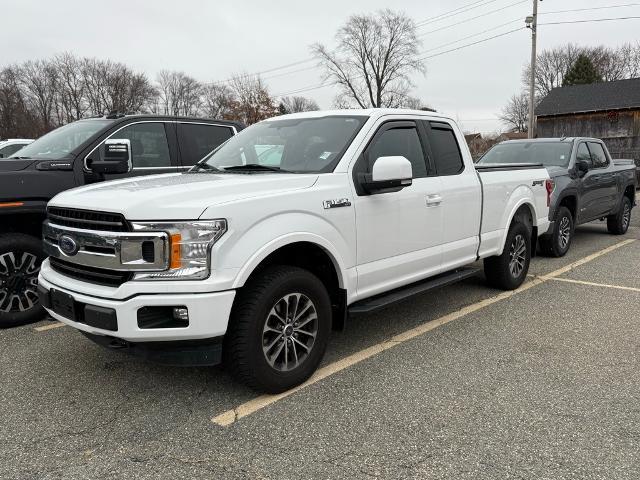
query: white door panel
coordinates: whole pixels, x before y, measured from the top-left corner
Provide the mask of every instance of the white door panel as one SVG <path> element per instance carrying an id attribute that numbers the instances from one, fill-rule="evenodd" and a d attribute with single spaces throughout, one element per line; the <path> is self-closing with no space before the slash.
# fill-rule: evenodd
<path id="1" fill-rule="evenodd" d="M 468 168 L 460 174 L 440 177 L 442 184 L 440 192 L 442 199 L 441 207 L 443 218 L 443 269 L 450 269 L 474 260 L 477 252 L 478 245 L 482 204 L 481 191 L 476 173 Z"/>
<path id="2" fill-rule="evenodd" d="M 440 205 L 428 206 L 428 196 L 439 195 L 441 182 L 439 177 L 414 178 L 412 185 L 397 192 L 355 197 L 357 234 L 358 296 L 363 296 L 367 292 L 377 291 L 389 284 L 403 283 L 406 278 L 413 278 L 418 271 L 425 274 L 438 272 L 441 260 L 442 226 L 442 209 Z"/>

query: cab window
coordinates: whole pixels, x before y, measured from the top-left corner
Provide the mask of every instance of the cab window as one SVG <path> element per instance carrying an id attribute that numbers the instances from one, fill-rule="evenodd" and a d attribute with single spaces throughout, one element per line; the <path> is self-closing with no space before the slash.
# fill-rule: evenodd
<path id="1" fill-rule="evenodd" d="M 367 149 L 367 171 L 371 173 L 374 163 L 378 158 L 388 156 L 402 156 L 406 158 L 411 162 L 413 174 L 413 178 L 427 177 L 427 169 L 425 159 L 425 155 L 421 144 L 419 135 L 416 126 L 404 125 L 398 127 L 392 127 L 377 135 Z"/>
<path id="2" fill-rule="evenodd" d="M 182 165 L 189 166 L 193 165 L 206 156 L 227 140 L 233 135 L 233 131 L 230 127 L 204 124 L 190 123 L 180 123 L 178 126 L 179 147 L 182 161 Z"/>
<path id="3" fill-rule="evenodd" d="M 601 144 L 593 142 L 589 142 L 589 149 L 591 153 L 591 156 L 593 164 L 593 168 L 602 168 L 607 167 L 608 163 L 609 163 L 607 157 Z"/>
<path id="4" fill-rule="evenodd" d="M 132 162 L 133 168 L 141 168 L 168 167 L 172 166 L 164 123 L 158 122 L 150 123 L 138 123 L 129 125 L 112 135 L 110 139 L 127 139 L 131 142 Z M 104 143 L 100 148 L 100 156 L 104 156 Z"/>
<path id="5" fill-rule="evenodd" d="M 583 161 L 588 164 L 589 168 L 593 168 L 593 163 L 591 158 L 591 154 L 588 148 L 586 143 L 582 142 L 578 147 L 576 155 L 576 161 Z"/>

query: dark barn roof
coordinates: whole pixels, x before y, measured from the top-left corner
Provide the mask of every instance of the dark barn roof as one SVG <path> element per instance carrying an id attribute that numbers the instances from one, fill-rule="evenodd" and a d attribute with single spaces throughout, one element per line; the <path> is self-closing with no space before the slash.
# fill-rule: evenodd
<path id="1" fill-rule="evenodd" d="M 555 115 L 636 108 L 640 108 L 640 78 L 631 79 L 555 88 L 543 99 L 536 109 L 536 116 L 550 116 Z"/>

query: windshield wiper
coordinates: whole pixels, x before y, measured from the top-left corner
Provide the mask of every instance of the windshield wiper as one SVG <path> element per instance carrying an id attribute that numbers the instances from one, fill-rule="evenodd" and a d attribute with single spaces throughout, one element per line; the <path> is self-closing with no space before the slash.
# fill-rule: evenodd
<path id="1" fill-rule="evenodd" d="M 224 171 L 265 171 L 285 173 L 291 173 L 290 171 L 282 169 L 278 167 L 251 163 L 250 164 L 230 166 L 224 167 Z"/>
<path id="2" fill-rule="evenodd" d="M 221 170 L 214 166 L 210 165 L 206 163 L 197 163 L 199 164 L 195 164 L 192 170 L 188 170 L 194 172 L 199 170 L 206 171 L 221 172 Z"/>

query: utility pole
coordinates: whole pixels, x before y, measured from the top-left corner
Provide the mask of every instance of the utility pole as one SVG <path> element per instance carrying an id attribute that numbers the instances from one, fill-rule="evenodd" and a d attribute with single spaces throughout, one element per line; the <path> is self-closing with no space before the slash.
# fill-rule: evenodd
<path id="1" fill-rule="evenodd" d="M 537 47 L 537 27 L 538 5 L 538 0 L 533 0 L 533 11 L 532 15 L 526 18 L 526 26 L 531 29 L 532 36 L 531 53 L 531 74 L 530 81 L 529 104 L 528 133 L 528 138 L 534 138 L 535 122 L 534 113 L 535 115 L 535 76 L 537 53 L 536 51 Z"/>

